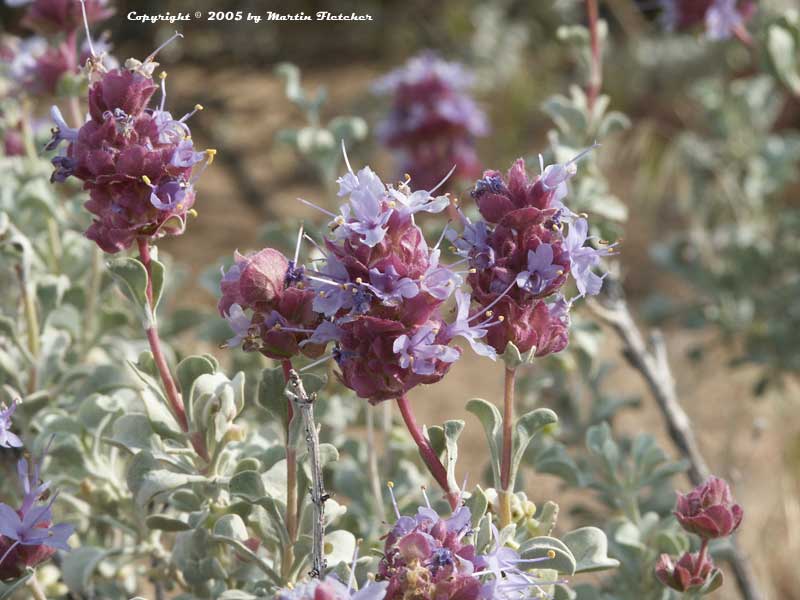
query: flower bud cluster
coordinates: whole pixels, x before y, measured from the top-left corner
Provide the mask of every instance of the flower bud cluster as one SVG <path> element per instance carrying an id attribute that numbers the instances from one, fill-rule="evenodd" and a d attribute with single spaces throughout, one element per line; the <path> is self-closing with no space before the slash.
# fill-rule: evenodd
<path id="1" fill-rule="evenodd" d="M 455 177 L 471 179 L 479 175 L 480 167 L 474 145 L 475 138 L 486 134 L 488 130 L 486 116 L 467 93 L 473 82 L 473 76 L 459 64 L 445 61 L 428 51 L 410 59 L 407 64 L 383 77 L 374 86 L 376 93 L 391 94 L 393 103 L 390 113 L 379 129 L 379 136 L 383 143 L 401 153 L 404 172 L 409 173 L 416 188 L 430 189 L 455 165 Z"/>
<path id="2" fill-rule="evenodd" d="M 721 585 L 722 575 L 706 551 L 709 540 L 727 537 L 734 533 L 742 521 L 743 511 L 740 505 L 734 502 L 729 486 L 722 478 L 712 477 L 686 494 L 679 494 L 674 514 L 683 529 L 689 533 L 699 536 L 702 542 L 700 553 L 686 553 L 676 562 L 667 554 L 662 554 L 656 565 L 656 577 L 665 585 L 680 592 L 707 593 Z"/>

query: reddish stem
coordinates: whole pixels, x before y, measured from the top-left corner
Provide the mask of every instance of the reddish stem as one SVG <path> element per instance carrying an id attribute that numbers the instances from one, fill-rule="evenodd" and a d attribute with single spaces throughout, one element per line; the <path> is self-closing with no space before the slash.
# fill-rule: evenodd
<path id="1" fill-rule="evenodd" d="M 418 447 L 421 456 L 431 474 L 444 491 L 453 510 L 458 506 L 458 493 L 450 489 L 446 470 L 428 441 L 424 436 L 416 421 L 411 409 L 407 396 L 405 394 L 397 398 L 397 402 L 402 416 L 407 428 Z"/>
<path id="2" fill-rule="evenodd" d="M 597 0 L 587 0 L 587 9 L 590 37 L 591 61 L 590 83 L 587 92 L 587 103 L 590 111 L 592 110 L 599 95 L 602 85 L 602 62 L 600 37 L 598 27 L 599 13 Z"/>
<path id="3" fill-rule="evenodd" d="M 182 430 L 188 433 L 188 423 L 183 402 L 174 380 L 171 374 L 166 360 L 163 353 L 155 319 L 155 311 L 152 282 L 152 271 L 151 258 L 147 238 L 137 238 L 140 259 L 146 270 L 148 275 L 146 291 L 146 296 L 151 316 L 149 325 L 146 329 L 146 334 L 156 366 L 161 377 L 170 406 Z M 197 450 L 197 443 L 193 438 L 193 443 Z"/>
<path id="4" fill-rule="evenodd" d="M 699 576 L 706 559 L 708 547 L 708 543 L 709 543 L 707 539 L 702 539 L 701 545 L 694 575 Z"/>

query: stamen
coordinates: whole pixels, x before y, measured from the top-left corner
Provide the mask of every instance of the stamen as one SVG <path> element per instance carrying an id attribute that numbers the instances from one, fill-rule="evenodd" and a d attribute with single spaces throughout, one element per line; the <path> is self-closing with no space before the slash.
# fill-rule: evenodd
<path id="1" fill-rule="evenodd" d="M 144 63 L 152 62 L 160 51 L 176 39 L 185 37 L 181 33 L 176 31 L 174 35 L 169 38 L 152 52 L 145 60 Z"/>
<path id="2" fill-rule="evenodd" d="M 351 174 L 354 174 L 353 170 L 350 164 L 348 156 L 346 150 L 344 139 L 341 139 L 341 144 L 344 160 L 348 170 Z"/>
<path id="3" fill-rule="evenodd" d="M 401 519 L 401 514 L 393 491 L 394 485 L 393 481 L 388 481 L 387 485 L 391 499 L 391 502 L 395 512 L 397 519 Z"/>
<path id="4" fill-rule="evenodd" d="M 578 162 L 596 148 L 600 147 L 599 143 L 595 141 L 592 145 L 582 151 L 577 155 L 567 162 L 565 166 L 568 165 L 574 164 Z"/>
<path id="5" fill-rule="evenodd" d="M 449 229 L 451 221 L 449 219 L 443 230 L 434 247 L 433 248 L 434 250 L 438 249 L 445 236 Z"/>
<path id="6" fill-rule="evenodd" d="M 325 362 L 329 359 L 333 357 L 333 353 L 326 355 L 304 367 L 298 370 L 301 372 L 308 370 L 321 364 Z"/>
<path id="7" fill-rule="evenodd" d="M 200 111 L 204 110 L 204 106 L 198 103 L 194 106 L 193 110 L 183 116 L 178 122 L 180 123 L 184 123 L 195 114 Z"/>
<path id="8" fill-rule="evenodd" d="M 294 256 L 294 265 L 296 266 L 298 262 L 301 245 L 304 233 L 304 224 L 301 222 L 297 238 L 295 251 Z"/>
<path id="9" fill-rule="evenodd" d="M 427 508 L 431 509 L 431 505 L 427 494 L 427 487 L 424 485 L 421 486 L 421 491 L 425 501 Z"/>
<path id="10" fill-rule="evenodd" d="M 449 179 L 456 169 L 458 165 L 453 165 L 453 166 L 446 176 L 435 186 L 427 193 L 432 194 L 443 185 L 444 185 L 447 180 Z"/>
<path id="11" fill-rule="evenodd" d="M 481 311 L 477 313 L 468 319 L 468 323 L 479 316 L 488 311 L 498 303 L 503 297 L 509 293 L 512 288 L 516 285 L 515 279 L 501 294 L 486 307 Z"/>
<path id="12" fill-rule="evenodd" d="M 302 236 L 313 245 L 323 256 L 327 258 L 327 254 L 326 250 L 321 247 L 313 238 L 306 234 Z"/>
<path id="13" fill-rule="evenodd" d="M 338 218 L 341 218 L 341 216 L 338 216 L 331 212 L 315 204 L 301 198 L 296 199 L 305 205 L 315 209 L 329 216 L 335 220 Z"/>
<path id="14" fill-rule="evenodd" d="M 359 545 L 363 540 L 359 538 L 356 542 L 348 580 L 347 588 L 348 596 L 353 588 L 355 577 L 355 570 L 358 558 L 359 550 Z"/>
<path id="15" fill-rule="evenodd" d="M 147 185 L 152 187 L 152 184 L 150 178 L 146 175 L 142 175 L 141 178 L 142 181 Z"/>
<path id="16" fill-rule="evenodd" d="M 86 35 L 87 41 L 88 46 L 90 51 L 90 55 L 94 58 L 96 58 L 96 53 L 94 49 L 88 21 L 86 9 L 85 4 L 85 0 L 80 0 L 81 5 L 82 17 Z"/>
<path id="17" fill-rule="evenodd" d="M 165 109 L 166 95 L 166 86 L 165 82 L 167 75 L 167 71 L 162 71 L 159 75 L 161 82 L 161 86 L 162 96 L 159 109 L 162 113 Z"/>

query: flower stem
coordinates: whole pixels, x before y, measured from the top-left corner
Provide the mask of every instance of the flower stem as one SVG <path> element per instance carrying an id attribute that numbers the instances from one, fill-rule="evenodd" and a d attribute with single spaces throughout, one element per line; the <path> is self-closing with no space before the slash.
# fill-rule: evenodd
<path id="1" fill-rule="evenodd" d="M 289 440 L 291 426 L 294 416 L 293 403 L 287 399 L 288 416 L 285 427 L 286 480 L 287 484 L 286 495 L 286 525 L 289 537 L 289 547 L 284 550 L 282 565 L 282 575 L 287 578 L 294 559 L 293 544 L 297 541 L 298 525 L 297 469 L 297 457 L 296 450 Z M 286 385 L 290 385 L 293 370 L 291 360 L 287 359 L 281 362 Z"/>
<path id="2" fill-rule="evenodd" d="M 93 247 L 90 269 L 90 277 L 85 310 L 84 331 L 83 330 L 84 342 L 88 349 L 89 344 L 93 337 L 93 333 L 95 321 L 95 315 L 102 279 L 102 274 L 103 252 L 98 246 Z"/>
<path id="3" fill-rule="evenodd" d="M 702 539 L 698 558 L 694 575 L 699 576 L 703 566 L 706 561 L 707 554 L 709 541 L 706 539 Z"/>
<path id="4" fill-rule="evenodd" d="M 500 514 L 501 528 L 508 525 L 512 522 L 511 509 L 511 501 L 514 483 L 511 479 L 511 469 L 514 415 L 514 399 L 516 368 L 506 368 L 504 384 L 503 441 L 501 460 L 501 490 L 498 491 L 500 503 Z"/>
<path id="5" fill-rule="evenodd" d="M 598 27 L 599 13 L 597 0 L 586 0 L 589 26 L 591 58 L 591 63 L 590 80 L 587 92 L 587 102 L 590 113 L 591 112 L 598 97 L 602 86 L 602 68 L 601 45 Z"/>
<path id="6" fill-rule="evenodd" d="M 147 271 L 148 277 L 146 289 L 146 296 L 151 317 L 146 327 L 146 334 L 155 363 L 163 383 L 169 404 L 182 430 L 188 433 L 188 423 L 183 402 L 180 393 L 172 376 L 162 350 L 156 322 L 152 282 L 152 265 L 149 246 L 146 238 L 138 238 L 138 247 L 141 261 Z"/>
<path id="7" fill-rule="evenodd" d="M 377 450 L 375 442 L 375 421 L 373 412 L 374 408 L 368 405 L 365 407 L 366 419 L 366 438 L 368 457 L 368 464 L 370 484 L 374 498 L 378 516 L 381 522 L 386 522 L 386 516 L 381 489 Z"/>
<path id="8" fill-rule="evenodd" d="M 36 573 L 34 573 L 28 581 L 28 585 L 30 589 L 32 596 L 35 600 L 47 600 L 47 597 L 41 586 L 41 585 L 37 578 Z"/>
<path id="9" fill-rule="evenodd" d="M 398 407 L 408 430 L 418 447 L 421 456 L 431 474 L 444 491 L 451 506 L 454 510 L 458 504 L 458 494 L 456 490 L 451 490 L 448 481 L 446 469 L 442 464 L 430 443 L 424 436 L 417 423 L 411 409 L 407 396 L 404 394 L 397 398 Z"/>
<path id="10" fill-rule="evenodd" d="M 37 370 L 36 361 L 38 357 L 40 349 L 40 330 L 38 317 L 34 295 L 31 292 L 31 286 L 29 285 L 27 269 L 23 264 L 18 264 L 16 268 L 20 289 L 21 298 L 25 317 L 28 349 L 34 361 L 33 365 L 31 368 L 28 383 L 28 392 L 32 393 L 36 390 L 37 384 Z"/>

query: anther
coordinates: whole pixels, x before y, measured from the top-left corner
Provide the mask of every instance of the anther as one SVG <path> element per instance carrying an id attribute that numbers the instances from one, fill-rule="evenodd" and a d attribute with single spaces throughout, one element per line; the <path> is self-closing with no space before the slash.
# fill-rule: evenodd
<path id="1" fill-rule="evenodd" d="M 152 185 L 151 182 L 150 178 L 146 175 L 142 175 L 141 178 L 141 179 L 145 184 L 149 186 Z"/>
<path id="2" fill-rule="evenodd" d="M 211 165 L 214 161 L 216 154 L 217 154 L 217 150 L 212 148 L 213 149 L 208 149 L 204 152 L 206 153 L 207 165 Z"/>

